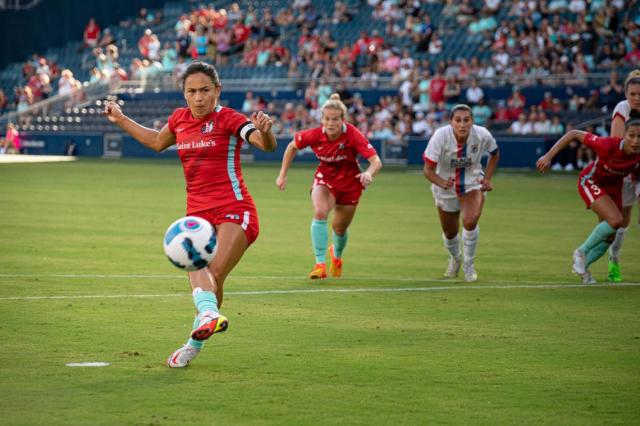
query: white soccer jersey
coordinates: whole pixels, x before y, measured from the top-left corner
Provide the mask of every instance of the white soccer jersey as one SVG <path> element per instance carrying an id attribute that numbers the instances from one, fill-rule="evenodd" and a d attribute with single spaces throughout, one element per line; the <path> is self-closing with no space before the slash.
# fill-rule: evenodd
<path id="1" fill-rule="evenodd" d="M 625 176 L 623 186 L 623 201 L 622 203 L 623 207 L 628 207 L 633 205 L 635 201 L 636 196 L 636 192 L 634 183 L 630 174 Z M 626 100 L 625 100 L 618 103 L 615 108 L 612 114 L 612 120 L 619 116 L 626 122 L 629 118 L 631 110 L 630 103 Z M 640 182 L 637 183 L 640 185 Z"/>
<path id="2" fill-rule="evenodd" d="M 630 112 L 631 110 L 629 102 L 626 100 L 619 102 L 616 106 L 612 114 L 612 119 L 615 119 L 616 115 L 622 117 L 625 122 L 629 119 Z"/>
<path id="3" fill-rule="evenodd" d="M 493 155 L 499 150 L 494 138 L 486 128 L 476 125 L 472 125 L 466 144 L 458 146 L 451 124 L 438 128 L 429 141 L 423 156 L 424 161 L 436 165 L 436 173 L 445 179 L 455 177 L 455 186 L 449 190 L 444 190 L 433 183 L 432 188 L 435 196 L 442 198 L 454 198 L 473 190 L 482 188 L 479 180 L 484 174 L 481 162 L 482 155 L 486 152 Z"/>

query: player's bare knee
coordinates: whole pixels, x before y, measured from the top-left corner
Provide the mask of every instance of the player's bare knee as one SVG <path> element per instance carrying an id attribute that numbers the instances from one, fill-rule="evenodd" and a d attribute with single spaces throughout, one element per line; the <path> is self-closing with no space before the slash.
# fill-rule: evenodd
<path id="1" fill-rule="evenodd" d="M 346 226 L 338 225 L 334 225 L 336 224 L 332 225 L 333 232 L 337 235 L 341 237 L 344 236 L 347 230 L 347 228 Z"/>
<path id="2" fill-rule="evenodd" d="M 607 219 L 607 222 L 612 228 L 617 229 L 624 227 L 624 219 L 621 215 L 617 215 L 615 216 Z"/>
<path id="3" fill-rule="evenodd" d="M 314 209 L 314 219 L 319 220 L 327 220 L 329 213 L 329 211 L 324 209 Z"/>

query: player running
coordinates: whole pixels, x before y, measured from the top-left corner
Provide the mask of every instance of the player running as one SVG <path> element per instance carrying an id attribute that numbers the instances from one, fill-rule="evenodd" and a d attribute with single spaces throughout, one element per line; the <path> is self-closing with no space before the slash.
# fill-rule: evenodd
<path id="1" fill-rule="evenodd" d="M 486 128 L 473 124 L 473 114 L 469 105 L 460 104 L 453 107 L 449 115 L 450 124 L 439 128 L 432 136 L 423 155 L 424 163 L 424 177 L 432 183 L 432 191 L 442 228 L 444 244 L 450 255 L 445 277 L 456 278 L 462 264 L 466 282 L 475 282 L 477 278 L 474 262 L 479 236 L 478 224 L 482 211 L 485 198 L 485 193 L 493 189 L 491 181 L 499 160 L 499 150 L 494 138 Z M 490 153 L 485 173 L 482 168 L 481 159 L 485 152 Z M 459 232 L 460 212 L 462 212 L 462 255 L 460 251 Z"/>
<path id="2" fill-rule="evenodd" d="M 547 171 L 555 155 L 573 141 L 579 141 L 595 151 L 597 158 L 581 171 L 578 181 L 578 190 L 587 207 L 597 214 L 599 222 L 582 245 L 575 250 L 573 256 L 573 271 L 580 276 L 585 284 L 591 284 L 596 282 L 587 268 L 605 253 L 614 239 L 616 233 L 624 224 L 622 209 L 622 190 L 624 177 L 630 173 L 640 173 L 640 113 L 634 110 L 629 115 L 624 128 L 624 137 L 599 137 L 593 134 L 573 129 L 561 137 L 547 153 L 538 159 L 536 166 L 541 173 Z"/>
<path id="3" fill-rule="evenodd" d="M 615 237 L 609 249 L 608 276 L 608 280 L 612 282 L 622 282 L 620 266 L 620 252 L 623 242 L 625 233 L 627 230 L 631 220 L 632 209 L 634 202 L 640 195 L 640 182 L 634 181 L 631 174 L 625 177 L 623 181 L 622 196 L 622 207 L 623 223 L 621 227 L 617 229 Z M 628 76 L 624 84 L 625 100 L 618 103 L 613 112 L 610 134 L 611 136 L 624 137 L 625 122 L 629 119 L 630 110 L 636 110 L 640 111 L 640 70 L 634 70 Z"/>
<path id="4" fill-rule="evenodd" d="M 246 187 L 241 173 L 240 154 L 242 142 L 248 142 L 261 150 L 270 151 L 276 149 L 276 139 L 271 131 L 272 119 L 261 111 L 252 114 L 251 119 L 231 109 L 219 105 L 221 85 L 216 69 L 211 65 L 195 61 L 186 70 L 181 79 L 181 86 L 188 108 L 177 108 L 168 119 L 168 123 L 159 131 L 146 128 L 124 115 L 117 103 L 107 102 L 104 115 L 146 147 L 159 152 L 175 144 L 183 166 L 187 192 L 187 215 L 198 216 L 210 222 L 215 228 L 217 235 L 217 254 L 207 268 L 189 273 L 189 278 L 193 293 L 193 299 L 197 312 L 190 338 L 187 343 L 172 354 L 167 361 L 169 367 L 185 367 L 198 355 L 204 343 L 212 334 L 223 331 L 227 328 L 228 320 L 218 312 L 223 300 L 223 285 L 227 276 L 259 234 L 258 216 L 254 202 Z"/>
<path id="5" fill-rule="evenodd" d="M 357 128 L 346 122 L 346 107 L 341 101 L 339 95 L 333 94 L 322 107 L 321 127 L 298 131 L 287 147 L 283 156 L 281 169 L 275 183 L 283 192 L 286 186 L 288 170 L 298 150 L 310 147 L 321 162 L 315 172 L 311 192 L 311 198 L 314 212 L 311 227 L 311 240 L 316 262 L 308 277 L 312 279 L 323 279 L 327 277 L 326 266 L 326 256 L 328 241 L 327 219 L 330 212 L 335 210 L 332 224 L 333 234 L 333 244 L 328 249 L 331 261 L 330 270 L 333 277 L 341 277 L 343 264 L 342 255 L 348 240 L 348 228 L 354 216 L 363 190 L 372 183 L 374 177 L 382 167 L 382 163 L 374 148 Z M 358 154 L 368 160 L 369 166 L 366 171 L 361 172 L 357 159 Z"/>

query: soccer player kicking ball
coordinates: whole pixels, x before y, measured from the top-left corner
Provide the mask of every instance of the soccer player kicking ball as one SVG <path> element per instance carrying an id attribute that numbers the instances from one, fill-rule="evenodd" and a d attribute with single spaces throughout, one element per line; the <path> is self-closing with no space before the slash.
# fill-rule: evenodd
<path id="1" fill-rule="evenodd" d="M 342 254 L 348 239 L 348 228 L 355 214 L 357 206 L 363 190 L 372 183 L 374 177 L 382 167 L 381 161 L 375 150 L 366 138 L 357 128 L 346 122 L 346 107 L 342 102 L 338 94 L 332 94 L 330 98 L 322 107 L 321 127 L 299 131 L 295 134 L 294 139 L 287 147 L 283 156 L 281 169 L 275 183 L 283 192 L 286 186 L 287 173 L 297 151 L 310 146 L 320 161 L 319 165 L 315 173 L 311 193 L 314 214 L 311 226 L 311 239 L 316 262 L 308 277 L 312 279 L 323 279 L 327 277 L 326 266 L 326 256 L 328 240 L 327 220 L 330 212 L 335 210 L 332 224 L 333 234 L 333 244 L 328 249 L 331 260 L 330 271 L 334 277 L 340 277 L 342 273 Z M 357 158 L 358 154 L 369 161 L 369 167 L 363 173 L 360 169 Z"/>
<path id="2" fill-rule="evenodd" d="M 584 168 L 578 178 L 578 192 L 583 199 L 587 208 L 592 210 L 598 217 L 599 222 L 582 245 L 575 250 L 573 256 L 573 271 L 580 276 L 585 284 L 591 284 L 596 282 L 587 268 L 606 252 L 616 235 L 617 230 L 623 226 L 624 222 L 622 211 L 622 190 L 624 177 L 630 173 L 640 174 L 640 112 L 633 110 L 625 124 L 624 137 L 599 137 L 593 134 L 573 129 L 561 137 L 547 153 L 538 159 L 536 166 L 539 171 L 543 173 L 548 170 L 555 155 L 574 140 L 584 144 L 596 152 L 597 156 L 595 160 Z"/>
<path id="3" fill-rule="evenodd" d="M 473 124 L 473 113 L 468 105 L 460 104 L 453 107 L 449 115 L 449 124 L 438 129 L 430 139 L 423 155 L 425 178 L 432 183 L 432 191 L 442 228 L 444 244 L 450 255 L 445 277 L 452 278 L 457 277 L 462 264 L 466 282 L 475 282 L 477 278 L 474 261 L 479 237 L 479 229 L 478 224 L 483 208 L 485 197 L 484 193 L 493 189 L 491 181 L 499 160 L 499 150 L 494 138 L 486 128 Z M 490 154 L 485 173 L 482 168 L 481 158 L 486 151 Z M 462 254 L 460 253 L 459 226 L 462 211 Z"/>
<path id="4" fill-rule="evenodd" d="M 254 202 L 245 185 L 240 168 L 240 152 L 243 141 L 263 150 L 272 152 L 276 147 L 276 139 L 271 131 L 272 123 L 270 117 L 262 112 L 253 113 L 250 119 L 233 110 L 219 105 L 221 85 L 216 69 L 211 65 L 195 61 L 186 70 L 181 79 L 181 86 L 188 108 L 177 108 L 168 119 L 168 124 L 158 131 L 144 127 L 123 114 L 118 104 L 107 102 L 104 113 L 107 118 L 148 148 L 159 152 L 175 144 L 184 169 L 187 191 L 187 215 L 200 217 L 210 222 L 217 232 L 217 254 L 206 268 L 188 274 L 193 293 L 193 299 L 197 312 L 192 331 L 187 343 L 172 354 L 167 361 L 169 368 L 185 367 L 199 354 L 206 340 L 213 334 L 226 330 L 229 321 L 218 312 L 223 300 L 223 286 L 225 279 L 257 237 L 259 232 L 258 216 Z"/>

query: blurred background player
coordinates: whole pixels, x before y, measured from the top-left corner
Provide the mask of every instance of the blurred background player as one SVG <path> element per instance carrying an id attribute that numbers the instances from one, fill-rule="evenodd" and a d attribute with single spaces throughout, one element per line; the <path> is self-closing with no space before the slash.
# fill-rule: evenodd
<path id="1" fill-rule="evenodd" d="M 472 110 L 468 105 L 460 104 L 453 107 L 449 116 L 450 124 L 438 129 L 430 139 L 424 153 L 424 177 L 432 183 L 432 191 L 442 228 L 444 244 L 450 255 L 448 267 L 444 276 L 451 278 L 457 277 L 462 263 L 466 282 L 473 282 L 477 280 L 474 261 L 479 235 L 478 223 L 481 215 L 485 198 L 484 192 L 493 190 L 491 181 L 499 160 L 499 150 L 494 138 L 486 128 L 474 124 Z M 462 212 L 462 234 L 463 250 L 460 254 L 459 233 L 460 212 Z M 481 162 L 482 157 L 487 151 L 490 156 L 484 173 Z"/>
<path id="2" fill-rule="evenodd" d="M 571 130 L 560 138 L 547 153 L 538 159 L 536 166 L 539 171 L 544 173 L 549 167 L 554 156 L 574 140 L 584 144 L 596 152 L 597 158 L 581 171 L 578 181 L 578 190 L 585 203 L 598 217 L 599 222 L 582 245 L 575 250 L 573 256 L 573 271 L 579 275 L 585 284 L 595 283 L 588 267 L 605 253 L 614 239 L 616 233 L 624 224 L 622 209 L 622 190 L 624 177 L 630 173 L 638 174 L 640 170 L 640 112 L 632 110 L 625 124 L 623 138 L 615 136 L 603 137 L 577 130 Z"/>
<path id="3" fill-rule="evenodd" d="M 211 65 L 195 61 L 188 67 L 181 80 L 181 85 L 188 108 L 177 108 L 160 131 L 146 128 L 124 115 L 117 103 L 109 102 L 105 108 L 105 116 L 145 146 L 159 152 L 175 144 L 183 166 L 187 189 L 187 214 L 200 217 L 210 222 L 217 232 L 217 254 L 207 268 L 189 273 L 197 313 L 190 339 L 186 344 L 171 355 L 168 360 L 169 367 L 186 367 L 200 351 L 204 341 L 213 334 L 226 330 L 229 321 L 217 311 L 223 302 L 223 285 L 227 276 L 258 236 L 259 228 L 256 206 L 244 183 L 240 165 L 240 151 L 243 140 L 264 151 L 273 151 L 276 147 L 276 140 L 271 131 L 272 119 L 261 111 L 252 114 L 251 119 L 231 109 L 219 105 L 221 85 L 216 69 Z"/>
<path id="4" fill-rule="evenodd" d="M 20 136 L 18 131 L 13 123 L 7 123 L 7 130 L 0 153 L 1 154 L 9 153 L 9 148 L 13 147 L 16 154 L 20 154 L 21 145 L 20 142 Z"/>
<path id="5" fill-rule="evenodd" d="M 629 174 L 624 178 L 622 192 L 622 207 L 623 223 L 621 227 L 617 229 L 614 241 L 609 248 L 608 280 L 612 282 L 622 282 L 620 263 L 620 252 L 623 242 L 625 233 L 627 230 L 631 220 L 632 209 L 634 202 L 638 195 L 636 193 L 636 184 L 640 187 L 640 183 L 633 179 L 633 175 Z M 629 118 L 630 110 L 635 110 L 640 111 L 640 70 L 635 70 L 630 73 L 625 81 L 624 88 L 625 99 L 617 104 L 613 112 L 610 134 L 610 136 L 623 138 L 625 130 L 625 123 Z"/>
<path id="6" fill-rule="evenodd" d="M 330 212 L 335 210 L 332 224 L 333 234 L 333 243 L 329 248 L 331 263 L 330 271 L 333 277 L 340 277 L 342 273 L 342 255 L 348 239 L 348 228 L 355 214 L 357 206 L 363 190 L 372 183 L 374 177 L 382 167 L 382 163 L 376 151 L 363 134 L 354 126 L 346 122 L 347 109 L 338 94 L 332 94 L 329 99 L 323 104 L 321 122 L 322 126 L 297 132 L 283 154 L 281 169 L 275 184 L 282 190 L 286 188 L 287 173 L 297 151 L 310 146 L 320 162 L 314 174 L 314 179 L 311 191 L 311 198 L 313 206 L 313 217 L 311 225 L 311 239 L 316 263 L 308 277 L 312 279 L 326 279 L 326 254 L 328 242 L 327 220 Z M 362 173 L 357 159 L 358 155 L 367 159 L 370 166 Z"/>

